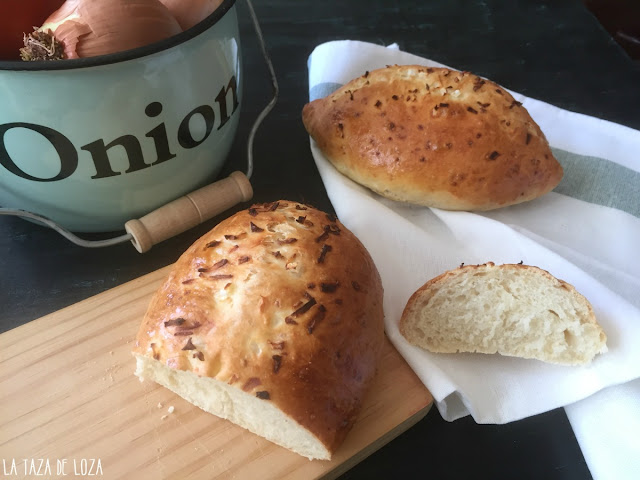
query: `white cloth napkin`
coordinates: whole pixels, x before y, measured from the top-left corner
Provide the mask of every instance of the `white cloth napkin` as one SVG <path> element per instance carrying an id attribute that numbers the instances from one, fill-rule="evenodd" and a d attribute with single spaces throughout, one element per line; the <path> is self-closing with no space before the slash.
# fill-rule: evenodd
<path id="1" fill-rule="evenodd" d="M 527 109 L 545 133 L 566 175 L 555 191 L 531 202 L 486 213 L 453 212 L 401 204 L 383 198 L 338 173 L 311 140 L 311 150 L 331 201 L 341 221 L 358 236 L 370 252 L 383 278 L 386 331 L 389 338 L 433 395 L 440 414 L 449 421 L 471 414 L 478 423 L 506 423 L 564 406 L 595 479 L 632 477 L 640 473 L 637 433 L 640 429 L 640 379 L 640 353 L 640 146 L 640 132 L 605 121 L 558 109 L 548 104 L 511 92 Z M 497 355 L 467 354 L 433 354 L 407 344 L 396 326 L 409 296 L 426 281 L 450 268 L 487 261 L 536 265 L 572 284 L 589 299 L 608 338 L 608 353 L 597 356 L 590 366 L 568 367 Z M 396 45 L 387 47 L 354 41 L 336 41 L 317 46 L 308 61 L 310 100 L 322 97 L 365 72 L 392 64 L 444 65 L 400 51 Z M 625 436 L 630 421 L 637 425 Z"/>

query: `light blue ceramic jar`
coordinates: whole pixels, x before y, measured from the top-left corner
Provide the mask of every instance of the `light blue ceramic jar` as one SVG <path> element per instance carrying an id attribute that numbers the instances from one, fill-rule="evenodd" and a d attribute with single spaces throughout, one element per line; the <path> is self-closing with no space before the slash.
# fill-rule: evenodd
<path id="1" fill-rule="evenodd" d="M 68 229 L 81 232 L 120 230 L 126 221 L 140 216 L 215 179 L 222 167 L 231 147 L 239 121 L 242 81 L 239 33 L 235 0 L 225 0 L 212 15 L 196 26 L 170 39 L 138 49 L 93 58 L 33 63 L 0 62 L 0 206 L 22 209 L 48 217 Z"/>

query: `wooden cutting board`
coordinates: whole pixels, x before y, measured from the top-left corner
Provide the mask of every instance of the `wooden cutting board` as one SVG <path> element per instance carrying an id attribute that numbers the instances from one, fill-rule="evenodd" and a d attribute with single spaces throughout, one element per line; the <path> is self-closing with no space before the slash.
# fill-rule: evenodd
<path id="1" fill-rule="evenodd" d="M 14 464 L 18 475 L 9 478 L 25 478 L 24 472 L 45 472 L 48 479 L 93 472 L 109 479 L 218 479 L 296 479 L 335 478 L 424 417 L 431 406 L 432 397 L 388 340 L 380 370 L 357 423 L 332 461 L 310 461 L 195 407 L 171 392 L 150 382 L 140 382 L 133 374 L 135 362 L 130 353 L 132 343 L 151 296 L 169 272 L 167 267 L 0 335 L 0 459 L 0 478 L 11 472 Z"/>

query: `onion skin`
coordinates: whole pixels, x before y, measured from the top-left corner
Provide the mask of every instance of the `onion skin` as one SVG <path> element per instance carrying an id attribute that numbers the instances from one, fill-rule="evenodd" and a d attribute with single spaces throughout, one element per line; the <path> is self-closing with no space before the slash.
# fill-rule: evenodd
<path id="1" fill-rule="evenodd" d="M 223 0 L 160 0 L 170 11 L 184 30 L 192 27 L 203 20 L 219 7 Z"/>
<path id="2" fill-rule="evenodd" d="M 59 8 L 48 16 L 44 22 L 42 30 L 44 29 L 44 25 L 48 25 L 52 23 L 59 23 L 75 12 L 82 0 L 66 0 Z"/>
<path id="3" fill-rule="evenodd" d="M 62 5 L 64 0 L 0 0 L 0 4 L 2 8 L 0 15 L 0 60 L 20 60 L 19 50 L 23 45 L 23 35 L 32 32 L 34 28 L 42 24 L 50 13 L 58 8 Z"/>
<path id="4" fill-rule="evenodd" d="M 50 15 L 40 30 L 51 30 L 56 38 L 64 45 L 65 55 L 67 59 L 90 57 L 120 52 L 147 45 L 168 38 L 181 32 L 182 28 L 167 8 L 158 0 L 67 0 L 60 9 Z"/>

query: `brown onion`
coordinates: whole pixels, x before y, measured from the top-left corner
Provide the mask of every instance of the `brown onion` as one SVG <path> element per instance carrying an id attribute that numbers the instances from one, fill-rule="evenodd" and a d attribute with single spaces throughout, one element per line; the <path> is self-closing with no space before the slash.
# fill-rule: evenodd
<path id="1" fill-rule="evenodd" d="M 160 0 L 169 10 L 177 20 L 181 27 L 185 30 L 195 25 L 203 20 L 216 10 L 223 0 Z"/>
<path id="2" fill-rule="evenodd" d="M 64 47 L 65 58 L 89 57 L 119 52 L 147 45 L 180 33 L 182 29 L 167 7 L 159 0 L 67 0 L 64 4 L 46 20 L 38 30 L 46 32 L 50 30 L 54 36 Z"/>

